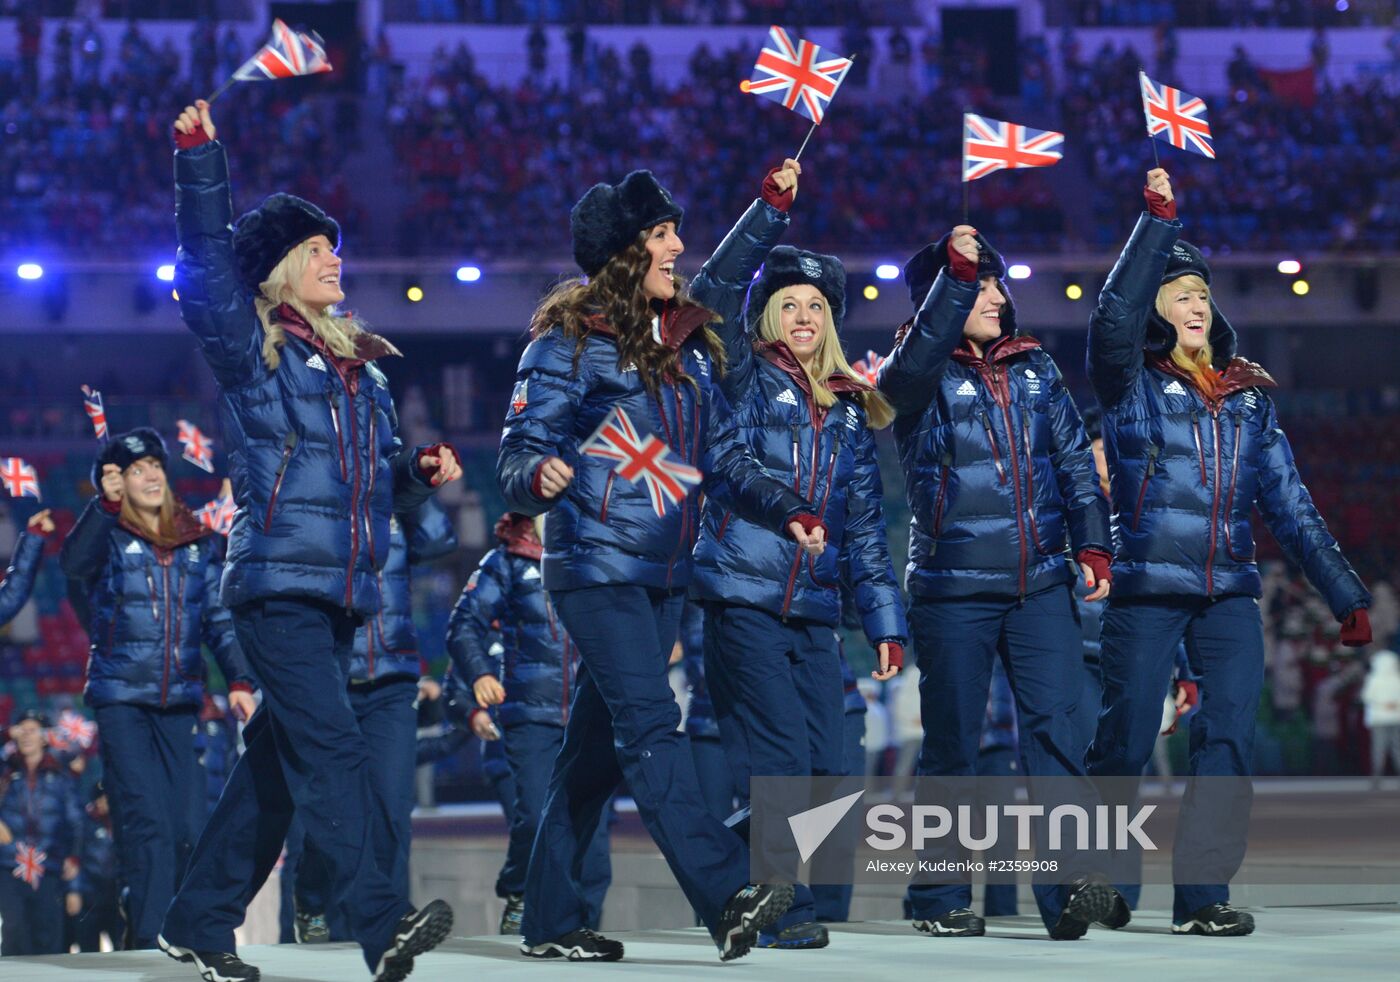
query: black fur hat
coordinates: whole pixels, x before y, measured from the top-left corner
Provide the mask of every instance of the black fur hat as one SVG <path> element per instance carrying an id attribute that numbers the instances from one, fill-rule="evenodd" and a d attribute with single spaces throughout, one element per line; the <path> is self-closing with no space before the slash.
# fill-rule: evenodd
<path id="1" fill-rule="evenodd" d="M 684 212 L 648 169 L 630 172 L 618 185 L 596 184 L 580 198 L 571 211 L 570 222 L 574 259 L 586 275 L 593 276 L 612 258 L 630 246 L 641 231 L 671 220 L 679 227 Z"/>
<path id="2" fill-rule="evenodd" d="M 952 236 L 951 230 L 937 242 L 922 249 L 907 262 L 904 268 L 904 275 L 916 313 L 922 305 L 940 271 L 947 265 L 948 245 Z M 1015 304 L 1005 283 L 1007 267 L 1004 258 L 981 233 L 975 236 L 979 249 L 977 277 L 994 276 L 1006 302 L 1001 317 L 1004 333 L 1008 337 L 1017 333 Z"/>
<path id="3" fill-rule="evenodd" d="M 92 470 L 92 484 L 100 489 L 103 467 L 107 464 L 116 464 L 123 471 L 137 460 L 150 456 L 158 459 L 163 467 L 168 465 L 169 457 L 168 449 L 161 435 L 154 429 L 143 427 L 112 437 L 99 454 Z"/>
<path id="4" fill-rule="evenodd" d="M 273 270 L 297 245 L 318 234 L 324 234 L 330 241 L 334 251 L 340 248 L 340 226 L 316 205 L 297 196 L 285 193 L 276 193 L 267 197 L 259 207 L 244 214 L 236 221 L 233 231 L 233 243 L 240 279 L 248 290 L 255 292 Z"/>
<path id="5" fill-rule="evenodd" d="M 1212 273 L 1200 250 L 1190 243 L 1179 240 L 1174 244 L 1161 280 L 1162 286 L 1188 275 L 1198 275 L 1209 287 Z M 1210 342 L 1215 367 L 1222 370 L 1234 357 L 1237 350 L 1237 334 L 1216 305 L 1212 296 L 1210 303 L 1211 319 Z M 1176 332 L 1172 325 L 1157 313 L 1155 303 L 1149 314 L 1145 347 L 1148 352 L 1167 358 L 1176 344 Z"/>
<path id="6" fill-rule="evenodd" d="M 801 250 L 787 245 L 779 245 L 771 250 L 757 277 L 750 285 L 745 312 L 746 322 L 751 329 L 760 320 L 771 297 L 786 287 L 804 283 L 814 286 L 821 291 L 829 306 L 837 332 L 841 330 L 846 310 L 846 272 L 838 257 Z"/>

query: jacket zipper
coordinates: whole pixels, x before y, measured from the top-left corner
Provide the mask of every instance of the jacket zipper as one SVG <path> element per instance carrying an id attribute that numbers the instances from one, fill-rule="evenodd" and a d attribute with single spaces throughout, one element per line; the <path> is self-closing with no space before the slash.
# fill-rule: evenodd
<path id="1" fill-rule="evenodd" d="M 1018 454 L 1014 451 L 1015 439 L 1014 426 L 1010 412 L 1010 389 L 1004 373 L 1000 368 L 993 368 L 991 373 L 994 389 L 994 399 L 1001 409 L 1008 436 L 1008 453 L 1011 463 L 1019 542 L 1018 595 L 1024 599 L 1026 591 L 1027 563 L 1027 542 L 1021 480 L 1019 469 Z M 999 391 L 1002 398 L 995 398 Z"/>
<path id="2" fill-rule="evenodd" d="M 1031 422 L 1029 411 L 1023 407 L 1021 415 L 1023 424 L 1022 441 L 1025 452 L 1026 474 L 1027 511 L 1030 521 L 1031 537 L 1037 551 L 1042 555 L 1047 554 L 1039 539 L 1035 507 L 1035 498 L 1033 480 L 1033 464 L 1032 447 L 1030 434 Z"/>
<path id="3" fill-rule="evenodd" d="M 334 431 L 336 435 L 342 481 L 348 481 L 348 475 L 344 443 L 340 424 L 339 413 L 336 396 L 333 390 L 327 389 L 327 397 L 330 408 Z"/>
<path id="4" fill-rule="evenodd" d="M 808 402 L 809 413 L 812 422 L 811 484 L 809 493 L 803 496 L 810 503 L 814 500 L 816 487 L 820 439 L 825 417 L 818 415 L 814 400 L 809 397 Z M 780 617 L 785 620 L 789 612 L 797 575 L 800 569 L 803 552 L 800 545 L 795 544 L 795 552 Z M 798 427 L 794 425 L 790 428 L 793 434 L 794 481 L 797 492 L 801 495 L 801 477 L 798 465 L 799 450 L 798 445 Z"/>
<path id="5" fill-rule="evenodd" d="M 167 704 L 170 667 L 170 596 L 169 567 L 162 564 L 162 588 L 164 592 L 162 625 L 163 633 L 163 666 L 161 696 L 161 703 L 162 709 Z"/>
<path id="6" fill-rule="evenodd" d="M 1242 418 L 1236 415 L 1234 444 L 1232 449 L 1231 476 L 1225 509 L 1226 519 L 1225 529 L 1227 552 L 1232 559 L 1242 562 L 1253 562 L 1253 557 L 1240 557 L 1235 555 L 1230 528 L 1238 468 L 1239 450 L 1242 431 Z"/>
<path id="7" fill-rule="evenodd" d="M 819 508 L 817 518 L 823 519 L 830 495 L 834 473 L 834 466 L 838 456 L 840 447 L 840 430 L 837 430 L 829 462 L 825 487 L 821 504 Z M 814 583 L 825 589 L 839 589 L 839 585 L 828 585 L 817 579 L 815 568 L 815 557 L 808 555 L 808 562 L 809 575 Z"/>
<path id="8" fill-rule="evenodd" d="M 1148 461 L 1137 500 L 1133 517 L 1132 528 L 1134 532 L 1138 531 L 1142 511 L 1149 482 L 1155 471 L 1155 465 L 1160 449 L 1155 445 L 1149 444 L 1147 450 Z"/>
<path id="9" fill-rule="evenodd" d="M 378 570 L 371 515 L 374 490 L 377 473 L 378 455 L 376 449 L 376 420 L 374 404 L 371 399 L 369 413 L 369 437 L 368 444 L 370 452 L 367 458 L 368 482 L 364 501 L 363 522 L 372 565 Z"/>
<path id="10" fill-rule="evenodd" d="M 173 649 L 172 653 L 176 661 L 177 669 L 182 677 L 204 679 L 202 657 L 196 669 L 197 676 L 185 676 L 182 664 L 179 660 L 183 639 L 184 588 L 185 578 L 183 567 L 178 567 L 175 589 L 171 602 L 171 608 L 174 612 L 175 624 L 172 643 Z"/>
<path id="11" fill-rule="evenodd" d="M 946 452 L 942 455 L 940 477 L 934 506 L 932 536 L 935 540 L 941 534 L 946 488 L 953 456 L 950 452 Z"/>
<path id="12" fill-rule="evenodd" d="M 1199 424 L 1199 412 L 1193 409 L 1191 415 L 1193 437 L 1198 456 L 1201 486 L 1206 487 L 1208 482 L 1205 457 Z"/>
<path id="13" fill-rule="evenodd" d="M 284 447 L 280 462 L 275 474 L 275 478 L 265 517 L 264 528 L 265 533 L 270 529 L 273 517 L 276 502 L 290 458 L 298 441 L 297 433 L 294 429 L 288 433 L 284 440 Z"/>
<path id="14" fill-rule="evenodd" d="M 600 522 L 605 524 L 607 519 L 609 500 L 616 474 L 615 471 L 610 470 L 606 481 L 602 504 L 599 517 Z"/>
<path id="15" fill-rule="evenodd" d="M 994 463 L 1000 484 L 1006 485 L 1006 476 L 1001 459 L 989 416 L 985 410 L 979 410 L 979 415 L 984 427 L 992 453 Z"/>
<path id="16" fill-rule="evenodd" d="M 353 575 L 359 547 L 359 520 L 358 509 L 360 497 L 360 469 L 358 455 L 357 413 L 355 407 L 355 399 L 341 365 L 336 359 L 331 359 L 337 375 L 346 394 L 349 407 L 350 450 L 351 454 L 350 464 L 353 470 L 352 491 L 350 506 L 350 520 L 351 550 L 347 565 L 344 603 L 347 610 L 353 609 Z"/>
<path id="17" fill-rule="evenodd" d="M 1214 483 L 1212 499 L 1212 511 L 1209 549 L 1206 566 L 1206 597 L 1213 597 L 1213 564 L 1217 544 L 1221 460 L 1220 459 L 1220 429 L 1217 409 L 1211 409 L 1214 450 Z"/>

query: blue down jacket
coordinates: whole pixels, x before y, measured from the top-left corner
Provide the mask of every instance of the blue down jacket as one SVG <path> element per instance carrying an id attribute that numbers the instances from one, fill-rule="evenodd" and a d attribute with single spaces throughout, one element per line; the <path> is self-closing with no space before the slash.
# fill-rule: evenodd
<path id="1" fill-rule="evenodd" d="M 32 775 L 27 772 L 22 758 L 17 753 L 0 763 L 0 820 L 9 828 L 12 842 L 0 845 L 0 870 L 8 878 L 16 868 L 16 848 L 25 841 L 45 853 L 44 876 L 59 877 L 65 858 L 79 858 L 81 846 L 82 816 L 76 780 L 52 753 L 46 753 Z"/>
<path id="2" fill-rule="evenodd" d="M 1212 302 L 1211 347 L 1221 378 L 1217 397 L 1207 401 L 1189 376 L 1166 359 L 1144 351 L 1149 329 L 1173 331 L 1155 311 L 1155 298 L 1182 224 L 1143 214 L 1104 286 L 1090 324 L 1088 359 L 1089 376 L 1105 413 L 1103 427 L 1116 519 L 1113 597 L 1156 595 L 1220 596 L 1229 594 L 1262 595 L 1250 519 L 1256 504 L 1288 559 L 1300 566 L 1339 620 L 1370 601 L 1370 595 L 1343 556 L 1301 480 L 1268 390 L 1276 383 L 1260 366 L 1236 356 L 1236 334 Z"/>
<path id="3" fill-rule="evenodd" d="M 19 535 L 10 565 L 0 586 L 0 628 L 9 623 L 19 612 L 28 600 L 33 588 L 44 547 L 44 538 L 31 532 L 25 531 Z"/>
<path id="4" fill-rule="evenodd" d="M 543 586 L 540 564 L 541 544 L 528 517 L 507 514 L 495 526 L 499 545 L 485 556 L 468 581 L 449 619 L 448 648 L 455 672 L 468 689 L 482 676 L 493 675 L 500 680 L 507 694 L 496 715 L 503 727 L 529 722 L 563 725 L 567 720 L 578 653 L 557 616 Z M 499 658 L 490 650 L 494 641 L 500 642 L 503 652 Z"/>
<path id="5" fill-rule="evenodd" d="M 60 561 L 66 576 L 85 585 L 90 647 L 85 698 L 89 705 L 131 704 L 155 707 L 202 706 L 206 673 L 201 645 L 210 647 L 229 685 L 253 686 L 249 670 L 235 636 L 229 611 L 220 603 L 215 534 L 201 525 L 183 505 L 176 506 L 179 542 L 169 550 L 152 544 L 142 531 L 126 524 L 97 497 L 91 500 L 63 544 Z"/>
<path id="6" fill-rule="evenodd" d="M 250 298 L 239 286 L 230 224 L 232 217 L 227 161 L 223 146 L 216 141 L 175 154 L 177 228 L 179 239 L 175 281 L 183 320 L 197 337 L 221 390 L 221 410 L 237 512 L 229 538 L 222 599 L 228 607 L 271 596 L 303 595 L 369 616 L 380 608 L 378 573 L 388 557 L 390 512 L 411 510 L 433 491 L 416 463 L 417 452 L 404 451 L 396 435 L 396 416 L 385 378 L 373 361 L 398 352 L 379 336 L 361 333 L 355 359 L 335 359 L 289 307 L 279 310 L 287 338 L 277 370 L 266 369 L 261 353 L 265 332 Z"/>
<path id="7" fill-rule="evenodd" d="M 1092 547 L 1109 552 L 1108 505 L 1099 487 L 1090 447 L 1079 413 L 1054 361 L 1035 340 L 1011 331 L 975 357 L 961 341 L 965 322 L 977 296 L 978 284 L 962 282 L 941 271 L 913 320 L 880 371 L 879 386 L 897 410 L 894 428 L 912 514 L 906 585 L 912 595 L 930 597 L 957 597 L 981 594 L 1023 596 L 1073 579 L 1069 553 Z"/>
<path id="8" fill-rule="evenodd" d="M 691 556 L 700 523 L 696 489 L 658 516 L 645 482 L 619 478 L 612 461 L 580 453 L 579 447 L 618 407 L 628 414 L 641 439 L 653 434 L 665 442 L 674 460 L 698 467 L 705 474 L 705 494 L 722 481 L 737 513 L 773 530 L 785 529 L 791 516 L 810 510 L 808 502 L 766 472 L 747 450 L 718 384 L 719 367 L 713 364 L 701 331 L 716 313 L 723 321 L 740 317 L 744 290 L 773 244 L 744 233 L 752 219 L 747 215 L 691 281 L 690 296 L 705 307 L 668 305 L 655 327 L 662 343 L 681 352 L 685 372 L 692 380 L 662 380 L 657 397 L 648 392 L 633 365 L 620 366 L 611 329 L 601 322 L 587 333 L 576 358 L 576 342 L 556 328 L 533 340 L 522 355 L 497 463 L 497 477 L 509 509 L 531 516 L 548 510 L 542 566 L 545 587 L 551 591 L 614 583 L 679 589 L 691 583 Z M 557 456 L 576 470 L 573 482 L 559 499 L 544 499 L 531 487 L 538 468 L 549 456 Z M 776 237 L 782 223 L 770 223 L 764 234 Z"/>
<path id="9" fill-rule="evenodd" d="M 351 681 L 368 682 L 396 676 L 417 678 L 420 672 L 419 648 L 413 617 L 411 586 L 411 565 L 445 556 L 455 550 L 458 541 L 451 520 L 435 499 L 428 499 L 411 513 L 391 515 L 389 557 L 380 575 L 381 609 L 366 620 L 356 633 L 349 677 Z"/>

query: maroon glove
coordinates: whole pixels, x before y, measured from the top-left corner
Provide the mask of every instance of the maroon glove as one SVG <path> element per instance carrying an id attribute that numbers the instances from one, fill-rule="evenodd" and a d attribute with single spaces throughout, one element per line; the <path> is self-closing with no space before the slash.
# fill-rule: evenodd
<path id="1" fill-rule="evenodd" d="M 1343 645 L 1351 647 L 1362 647 L 1372 642 L 1373 637 L 1367 608 L 1362 607 L 1351 612 L 1342 623 L 1340 638 Z"/>
<path id="2" fill-rule="evenodd" d="M 439 443 L 425 448 L 419 453 L 417 461 L 420 472 L 432 482 L 440 470 L 440 465 L 426 466 L 423 462 L 423 458 L 429 456 L 440 457 L 443 449 L 450 450 L 455 458 L 460 462 L 462 458 L 450 443 Z"/>
<path id="3" fill-rule="evenodd" d="M 816 516 L 809 513 L 799 513 L 788 518 L 789 524 L 794 521 L 798 523 L 809 536 L 818 528 L 822 529 L 825 535 L 827 529 L 824 523 Z"/>
<path id="4" fill-rule="evenodd" d="M 1076 555 L 1076 561 L 1090 567 L 1094 575 L 1096 583 L 1106 581 L 1111 583 L 1112 579 L 1111 568 L 1111 556 L 1105 551 L 1094 548 L 1087 548 L 1079 551 Z"/>
<path id="5" fill-rule="evenodd" d="M 244 692 L 249 694 L 253 694 L 254 690 L 253 686 L 247 682 L 238 681 L 229 684 L 228 688 L 230 693 L 235 692 Z"/>
<path id="6" fill-rule="evenodd" d="M 902 669 L 904 666 L 904 648 L 900 642 L 893 640 L 885 642 L 888 646 L 888 666 L 891 668 Z"/>
<path id="7" fill-rule="evenodd" d="M 963 282 L 977 282 L 977 276 L 978 264 L 976 260 L 971 260 L 953 247 L 953 241 L 950 236 L 947 247 L 947 251 L 949 258 L 949 268 L 953 277 Z"/>
<path id="8" fill-rule="evenodd" d="M 1150 214 L 1157 218 L 1165 220 L 1177 220 L 1176 199 L 1169 200 L 1160 194 L 1144 186 L 1144 194 Z"/>
<path id="9" fill-rule="evenodd" d="M 1199 702 L 1199 694 L 1198 685 L 1195 681 L 1182 680 L 1175 683 L 1177 690 L 1186 694 L 1186 700 L 1185 705 L 1177 710 L 1176 719 L 1163 735 L 1171 735 L 1175 733 L 1178 727 L 1180 719 L 1189 713 Z"/>
<path id="10" fill-rule="evenodd" d="M 109 514 L 120 514 L 122 509 L 122 501 L 113 501 L 102 495 L 99 499 L 100 507 Z"/>
<path id="11" fill-rule="evenodd" d="M 190 134 L 185 134 L 173 129 L 172 133 L 177 150 L 189 150 L 212 141 L 202 125 Z"/>
<path id="12" fill-rule="evenodd" d="M 775 167 L 769 171 L 764 180 L 761 189 L 760 196 L 766 203 L 782 212 L 787 212 L 795 200 L 795 188 L 790 188 L 786 191 L 780 191 L 774 177 L 782 169 Z"/>

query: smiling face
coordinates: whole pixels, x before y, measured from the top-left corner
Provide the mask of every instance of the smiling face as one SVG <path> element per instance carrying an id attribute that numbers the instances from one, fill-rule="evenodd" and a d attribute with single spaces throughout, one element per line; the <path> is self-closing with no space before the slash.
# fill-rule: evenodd
<path id="1" fill-rule="evenodd" d="M 168 485 L 165 472 L 159 460 L 151 455 L 135 461 L 123 472 L 124 496 L 138 510 L 152 513 L 159 512 L 168 491 Z"/>
<path id="2" fill-rule="evenodd" d="M 22 722 L 10 728 L 10 735 L 13 740 L 20 755 L 24 757 L 30 757 L 39 753 L 45 744 L 44 731 L 38 721 L 31 719 Z"/>
<path id="3" fill-rule="evenodd" d="M 306 263 L 300 277 L 295 284 L 293 292 L 301 303 L 312 310 L 321 311 L 344 300 L 345 296 L 340 283 L 342 260 L 336 255 L 328 238 L 324 235 L 315 235 L 301 244 L 306 249 Z"/>
<path id="4" fill-rule="evenodd" d="M 645 244 L 651 262 L 643 280 L 642 289 L 648 300 L 670 301 L 677 292 L 674 270 L 675 261 L 684 251 L 684 244 L 678 235 L 675 223 L 668 221 L 647 230 Z"/>
<path id="5" fill-rule="evenodd" d="M 811 284 L 796 284 L 782 290 L 779 311 L 782 340 L 801 364 L 806 365 L 817 355 L 823 343 L 828 315 L 827 302 L 821 291 Z"/>
<path id="6" fill-rule="evenodd" d="M 1162 286 L 1157 297 L 1157 310 L 1174 328 L 1178 346 L 1186 353 L 1193 354 L 1203 348 L 1208 342 L 1212 319 L 1209 288 L 1200 277 L 1192 275 L 1174 280 Z"/>
<path id="7" fill-rule="evenodd" d="M 966 320 L 963 332 L 963 337 L 973 342 L 980 348 L 1002 335 L 1001 315 L 1007 301 L 994 276 L 985 276 L 980 279 L 978 296 Z"/>

